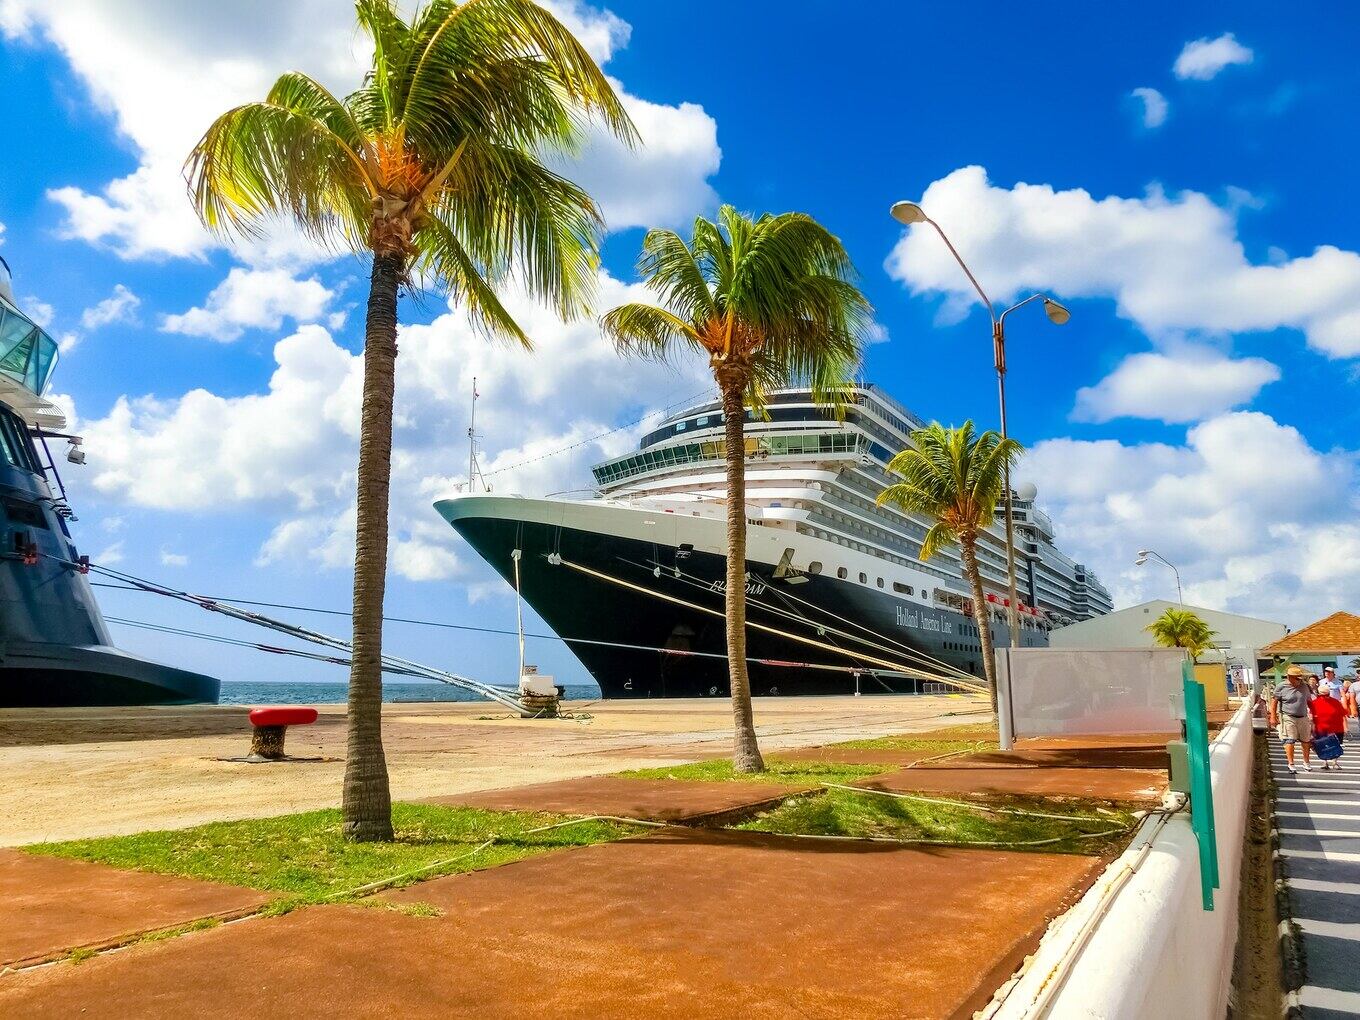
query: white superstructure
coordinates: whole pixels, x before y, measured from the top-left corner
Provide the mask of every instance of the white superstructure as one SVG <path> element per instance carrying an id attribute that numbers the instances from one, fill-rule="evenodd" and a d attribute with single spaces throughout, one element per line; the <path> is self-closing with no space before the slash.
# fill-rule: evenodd
<path id="1" fill-rule="evenodd" d="M 925 564 L 918 557 L 929 522 L 875 502 L 877 496 L 891 481 L 886 468 L 893 455 L 909 443 L 909 433 L 924 422 L 873 385 L 854 390 L 854 403 L 841 418 L 800 389 L 770 393 L 766 417 L 746 416 L 748 522 L 757 528 L 779 530 L 778 542 L 757 541 L 756 546 L 779 546 L 786 570 L 828 574 L 926 604 L 965 608 L 972 602 L 957 549 L 944 549 Z M 595 466 L 594 473 L 604 501 L 649 511 L 721 519 L 725 512 L 724 433 L 720 406 L 714 401 L 675 413 L 644 438 L 639 450 Z M 1024 627 L 1035 631 L 1099 615 L 1112 609 L 1109 595 L 1092 572 L 1055 549 L 1052 525 L 1027 490 L 1015 499 L 1018 586 Z M 978 549 L 984 590 L 1003 617 L 1007 590 L 1004 526 L 999 515 Z"/>

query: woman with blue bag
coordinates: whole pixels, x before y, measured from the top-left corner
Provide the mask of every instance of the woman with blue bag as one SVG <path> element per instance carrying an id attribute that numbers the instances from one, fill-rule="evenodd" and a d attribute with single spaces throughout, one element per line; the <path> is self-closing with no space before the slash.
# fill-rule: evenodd
<path id="1" fill-rule="evenodd" d="M 1334 695 L 1331 686 L 1324 683 L 1319 686 L 1318 692 L 1308 705 L 1313 725 L 1313 751 L 1322 762 L 1324 770 L 1341 770 L 1339 759 L 1343 753 L 1342 742 L 1345 733 L 1346 719 L 1346 710 Z"/>

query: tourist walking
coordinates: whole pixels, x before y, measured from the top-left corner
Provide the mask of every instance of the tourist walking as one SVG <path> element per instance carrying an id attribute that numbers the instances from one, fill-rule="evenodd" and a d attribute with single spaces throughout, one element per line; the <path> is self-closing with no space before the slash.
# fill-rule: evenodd
<path id="1" fill-rule="evenodd" d="M 1341 691 L 1341 684 L 1336 675 L 1334 666 L 1326 666 L 1323 670 L 1323 675 L 1320 687 L 1326 687 L 1334 698 L 1340 699 Z"/>
<path id="2" fill-rule="evenodd" d="M 1333 688 L 1325 682 L 1320 686 L 1318 695 L 1308 704 L 1314 735 L 1314 746 L 1324 770 L 1341 770 L 1340 761 L 1335 759 L 1342 753 L 1339 744 L 1345 738 L 1346 714 L 1341 702 L 1333 695 Z M 1336 737 L 1336 744 L 1328 748 L 1328 737 Z"/>
<path id="3" fill-rule="evenodd" d="M 1311 718 L 1308 707 L 1311 697 L 1308 681 L 1311 675 L 1299 666 L 1291 665 L 1286 671 L 1285 679 L 1277 684 L 1271 694 L 1268 710 L 1269 724 L 1278 730 L 1279 736 L 1284 746 L 1289 771 L 1295 774 L 1295 746 L 1302 743 L 1303 769 L 1311 771 L 1311 743 L 1312 733 Z"/>

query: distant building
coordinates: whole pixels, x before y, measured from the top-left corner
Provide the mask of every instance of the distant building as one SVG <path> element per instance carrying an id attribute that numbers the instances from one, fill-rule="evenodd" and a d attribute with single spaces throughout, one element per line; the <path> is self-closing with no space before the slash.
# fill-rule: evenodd
<path id="1" fill-rule="evenodd" d="M 1260 649 L 1263 658 L 1277 656 L 1286 657 L 1293 663 L 1317 672 L 1326 665 L 1335 665 L 1338 677 L 1358 672 L 1351 664 L 1360 654 L 1360 616 L 1346 612 L 1336 612 L 1299 630 L 1278 639 Z"/>
<path id="2" fill-rule="evenodd" d="M 1053 630 L 1049 637 L 1051 648 L 1145 648 L 1158 647 L 1146 628 L 1168 608 L 1187 609 L 1201 617 L 1214 632 L 1214 646 L 1226 652 L 1228 658 L 1249 661 L 1251 652 L 1284 638 L 1289 631 L 1285 624 L 1162 600 L 1155 600 Z"/>

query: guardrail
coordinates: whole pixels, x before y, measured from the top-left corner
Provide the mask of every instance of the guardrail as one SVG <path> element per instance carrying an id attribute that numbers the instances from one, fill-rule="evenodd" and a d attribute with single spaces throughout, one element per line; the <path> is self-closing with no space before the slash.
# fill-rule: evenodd
<path id="1" fill-rule="evenodd" d="M 1021 974 L 1000 991 L 983 1015 L 988 1020 L 1030 1020 L 1034 1018 L 1098 1017 L 1109 1020 L 1221 1019 L 1226 1013 L 1237 934 L 1239 875 L 1251 781 L 1252 738 L 1250 702 L 1244 703 L 1210 748 L 1210 771 L 1217 818 L 1216 838 L 1222 884 L 1211 912 L 1201 904 L 1199 849 L 1188 810 L 1148 815 L 1129 847 L 1071 910 L 1053 923 Z"/>

